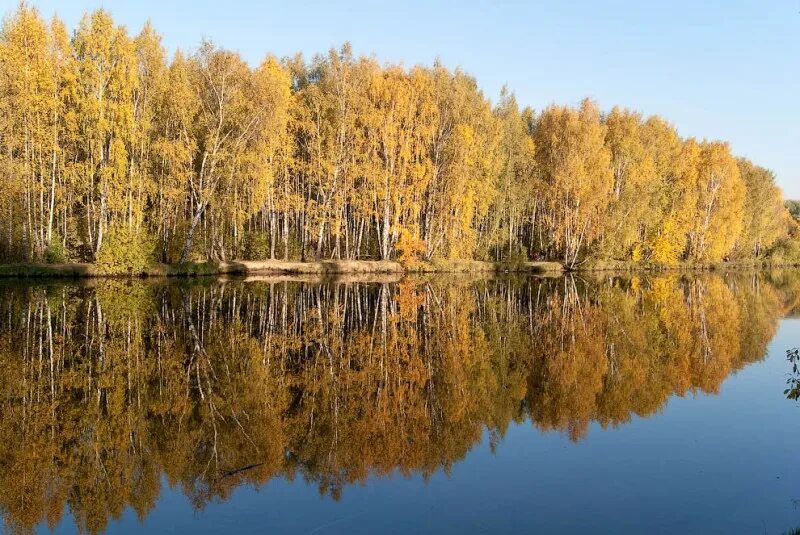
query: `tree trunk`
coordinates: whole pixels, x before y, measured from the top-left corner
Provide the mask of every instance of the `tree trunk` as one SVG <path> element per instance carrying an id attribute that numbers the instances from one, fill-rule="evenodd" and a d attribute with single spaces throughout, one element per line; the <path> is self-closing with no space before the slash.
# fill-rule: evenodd
<path id="1" fill-rule="evenodd" d="M 186 263 L 193 243 L 194 234 L 195 230 L 201 219 L 207 205 L 204 202 L 198 209 L 191 223 L 186 235 L 179 260 L 180 264 Z"/>

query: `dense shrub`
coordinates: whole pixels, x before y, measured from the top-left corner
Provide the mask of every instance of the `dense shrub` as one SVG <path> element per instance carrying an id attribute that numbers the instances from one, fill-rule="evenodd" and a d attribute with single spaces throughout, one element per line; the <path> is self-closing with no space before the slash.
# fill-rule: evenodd
<path id="1" fill-rule="evenodd" d="M 46 254 L 46 262 L 49 264 L 56 264 L 68 262 L 68 251 L 59 235 L 54 235 L 48 248 Z"/>
<path id="2" fill-rule="evenodd" d="M 418 237 L 414 235 L 407 229 L 403 228 L 400 232 L 400 236 L 395 247 L 399 254 L 398 261 L 407 269 L 413 269 L 419 266 L 420 260 L 426 249 L 425 242 Z"/>
<path id="3" fill-rule="evenodd" d="M 794 235 L 781 241 L 773 248 L 768 257 L 770 262 L 774 264 L 800 264 L 800 234 L 796 233 Z"/>
<path id="4" fill-rule="evenodd" d="M 153 240 L 148 237 L 144 231 L 137 232 L 125 225 L 120 225 L 109 228 L 95 262 L 99 272 L 105 274 L 141 274 L 152 264 L 155 254 L 155 248 Z"/>
<path id="5" fill-rule="evenodd" d="M 249 260 L 264 260 L 270 258 L 270 240 L 266 233 L 251 233 L 247 235 L 244 247 L 244 259 Z"/>

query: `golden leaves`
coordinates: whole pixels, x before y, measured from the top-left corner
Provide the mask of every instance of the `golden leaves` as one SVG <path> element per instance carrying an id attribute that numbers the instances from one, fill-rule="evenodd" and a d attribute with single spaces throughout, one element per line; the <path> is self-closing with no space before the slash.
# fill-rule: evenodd
<path id="1" fill-rule="evenodd" d="M 168 61 L 160 37 L 149 23 L 133 38 L 102 9 L 86 14 L 70 40 L 60 20 L 47 25 L 33 8 L 23 4 L 5 21 L 0 40 L 0 172 L 7 187 L 0 192 L 0 255 L 4 261 L 41 261 L 56 257 L 95 262 L 110 228 L 123 225 L 143 239 L 156 239 L 161 262 L 253 255 L 253 242 L 267 256 L 363 259 L 408 257 L 409 235 L 425 244 L 416 257 L 493 260 L 511 264 L 532 258 L 559 260 L 572 267 L 594 258 L 665 264 L 767 257 L 773 250 L 790 251 L 779 192 L 769 171 L 736 161 L 725 143 L 681 139 L 672 124 L 619 107 L 604 113 L 588 99 L 575 106 L 551 106 L 538 113 L 521 108 L 505 88 L 494 108 L 471 76 L 437 62 L 430 66 L 381 65 L 374 57 L 356 56 L 348 43 L 306 62 L 299 56 L 282 61 L 271 55 L 252 68 L 236 53 L 205 41 L 189 55 L 179 51 Z"/>

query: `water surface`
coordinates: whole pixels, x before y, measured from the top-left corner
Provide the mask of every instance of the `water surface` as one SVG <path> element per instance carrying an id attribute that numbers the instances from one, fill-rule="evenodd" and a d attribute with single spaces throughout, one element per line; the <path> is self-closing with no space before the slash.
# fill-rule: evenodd
<path id="1" fill-rule="evenodd" d="M 782 395 L 790 368 L 784 351 L 800 343 L 800 272 L 514 278 L 444 277 L 314 282 L 291 280 L 165 282 L 106 280 L 83 283 L 1 283 L 0 288 L 0 506 L 6 531 L 71 532 L 303 532 L 307 533 L 448 532 L 781 533 L 800 524 L 800 470 L 796 458 L 800 405 Z"/>

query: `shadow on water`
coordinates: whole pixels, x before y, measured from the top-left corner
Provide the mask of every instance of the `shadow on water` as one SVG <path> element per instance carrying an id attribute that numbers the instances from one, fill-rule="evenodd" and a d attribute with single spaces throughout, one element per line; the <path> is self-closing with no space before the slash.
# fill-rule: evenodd
<path id="1" fill-rule="evenodd" d="M 669 275 L 491 279 L 470 277 L 432 277 L 372 282 L 335 280 L 318 283 L 280 279 L 184 282 L 101 280 L 88 283 L 2 284 L 0 288 L 0 502 L 7 529 L 26 531 L 41 523 L 56 526 L 68 510 L 80 531 L 100 532 L 129 507 L 142 519 L 155 507 L 163 481 L 180 488 L 198 510 L 213 500 L 226 500 L 240 484 L 266 485 L 272 478 L 302 478 L 336 500 L 352 484 L 392 474 L 429 476 L 452 467 L 488 432 L 494 448 L 512 423 L 529 422 L 541 431 L 565 433 L 572 441 L 583 441 L 592 422 L 608 429 L 659 412 L 670 397 L 695 392 L 716 393 L 727 376 L 762 358 L 781 318 L 799 308 L 800 277 L 790 273 L 740 273 L 733 275 Z"/>

